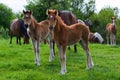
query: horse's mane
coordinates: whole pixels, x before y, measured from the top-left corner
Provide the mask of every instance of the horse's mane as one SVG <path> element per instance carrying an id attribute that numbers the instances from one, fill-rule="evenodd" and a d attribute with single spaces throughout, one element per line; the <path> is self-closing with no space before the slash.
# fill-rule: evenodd
<path id="1" fill-rule="evenodd" d="M 56 18 L 58 23 L 62 25 L 61 26 L 67 27 L 65 26 L 67 26 L 61 18 L 61 17 L 57 15 Z"/>
<path id="2" fill-rule="evenodd" d="M 32 21 L 37 22 L 37 21 L 32 14 L 31 16 L 30 16 Z"/>
<path id="3" fill-rule="evenodd" d="M 31 18 L 32 27 L 35 28 L 36 24 L 38 23 L 36 19 L 35 19 L 33 15 L 30 16 Z"/>

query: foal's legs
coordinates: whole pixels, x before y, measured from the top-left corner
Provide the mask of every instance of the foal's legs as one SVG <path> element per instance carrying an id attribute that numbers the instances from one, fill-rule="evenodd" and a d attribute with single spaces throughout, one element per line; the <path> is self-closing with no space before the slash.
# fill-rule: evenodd
<path id="1" fill-rule="evenodd" d="M 112 34 L 112 41 L 114 47 L 116 44 L 116 38 L 115 34 Z"/>
<path id="2" fill-rule="evenodd" d="M 109 45 L 109 35 L 108 34 L 106 35 L 107 39 L 107 45 Z"/>
<path id="3" fill-rule="evenodd" d="M 21 38 L 22 37 L 18 36 L 18 41 L 21 46 Z"/>
<path id="4" fill-rule="evenodd" d="M 39 52 L 39 42 L 35 41 L 37 40 L 32 39 L 32 41 L 34 49 L 34 64 L 37 64 L 39 66 L 40 65 Z"/>
<path id="5" fill-rule="evenodd" d="M 93 67 L 94 65 L 92 61 L 92 58 L 91 58 L 88 46 L 88 41 L 82 40 L 81 39 L 81 43 L 80 41 L 82 47 L 84 50 L 86 54 L 87 58 L 87 64 L 86 68 L 87 70 Z"/>
<path id="6" fill-rule="evenodd" d="M 65 49 L 66 51 L 66 46 L 58 46 L 58 47 L 60 54 L 61 67 L 61 74 L 65 74 L 66 72 L 66 56 Z"/>
<path id="7" fill-rule="evenodd" d="M 78 45 L 74 44 L 74 52 L 77 52 L 77 46 Z M 68 46 L 69 51 L 70 50 L 70 46 Z"/>
<path id="8" fill-rule="evenodd" d="M 12 36 L 10 36 L 10 44 L 12 44 Z"/>
<path id="9" fill-rule="evenodd" d="M 50 52 L 49 61 L 51 62 L 53 60 L 54 56 L 54 44 L 56 43 L 53 43 L 53 40 L 49 40 Z"/>
<path id="10" fill-rule="evenodd" d="M 74 44 L 74 52 L 77 52 L 77 46 L 78 45 Z"/>

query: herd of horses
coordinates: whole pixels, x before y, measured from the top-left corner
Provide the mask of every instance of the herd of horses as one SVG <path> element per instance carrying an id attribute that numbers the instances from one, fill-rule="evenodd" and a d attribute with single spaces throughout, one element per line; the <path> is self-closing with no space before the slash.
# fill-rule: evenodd
<path id="1" fill-rule="evenodd" d="M 40 66 L 40 50 L 39 46 L 42 41 L 47 40 L 49 44 L 50 50 L 49 61 L 51 61 L 54 59 L 55 53 L 54 48 L 56 43 L 56 45 L 59 51 L 60 56 L 61 68 L 61 74 L 65 74 L 67 72 L 66 67 L 66 50 L 67 46 L 68 46 L 70 50 L 70 45 L 74 45 L 74 51 L 77 52 L 76 42 L 77 43 L 79 43 L 82 47 L 85 52 L 87 59 L 86 70 L 90 69 L 94 66 L 90 53 L 89 48 L 88 46 L 89 42 L 101 43 L 102 44 L 104 40 L 101 35 L 97 32 L 91 32 L 88 25 L 83 21 L 79 19 L 77 19 L 75 15 L 71 12 L 67 11 L 49 10 L 46 11 L 47 19 L 40 22 L 37 22 L 37 21 L 32 14 L 32 11 L 29 10 L 25 11 L 23 10 L 24 19 L 15 19 L 11 22 L 10 29 L 10 43 L 12 43 L 12 36 L 16 36 L 17 40 L 15 41 L 20 44 L 21 44 L 20 37 L 23 37 L 24 39 L 24 44 L 28 44 L 29 42 L 29 37 L 31 40 L 33 45 L 34 51 L 34 64 Z M 113 17 L 112 18 L 112 23 L 107 24 L 106 28 L 107 34 L 107 44 L 116 45 L 116 35 L 115 37 L 117 30 L 116 31 L 115 19 L 117 18 Z"/>

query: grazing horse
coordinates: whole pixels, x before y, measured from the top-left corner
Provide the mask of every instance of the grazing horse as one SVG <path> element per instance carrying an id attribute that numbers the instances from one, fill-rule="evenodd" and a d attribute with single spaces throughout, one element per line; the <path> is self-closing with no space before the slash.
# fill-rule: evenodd
<path id="1" fill-rule="evenodd" d="M 98 43 L 102 44 L 104 40 L 101 35 L 97 32 L 93 33 L 94 32 L 90 32 L 89 41 L 94 43 Z"/>
<path id="2" fill-rule="evenodd" d="M 24 44 L 28 44 L 29 42 L 29 36 L 27 34 L 27 28 L 26 28 L 22 19 L 16 19 L 12 20 L 10 27 L 10 44 L 12 44 L 12 36 L 16 36 L 16 42 L 18 45 L 18 42 L 21 46 L 21 36 L 25 37 L 24 38 Z"/>
<path id="3" fill-rule="evenodd" d="M 116 35 L 117 31 L 115 23 L 116 19 L 116 17 L 111 17 L 112 23 L 108 23 L 106 27 L 107 37 L 107 42 L 108 46 L 110 43 L 112 45 L 116 45 Z"/>
<path id="4" fill-rule="evenodd" d="M 42 41 L 48 37 L 46 36 L 50 36 L 48 35 L 49 33 L 49 25 L 50 27 L 49 22 L 50 21 L 46 20 L 42 21 L 38 23 L 34 17 L 33 18 L 32 11 L 26 10 L 28 11 L 24 11 L 23 9 L 24 19 L 24 23 L 29 26 L 28 27 L 27 31 L 32 41 L 33 46 L 34 50 L 34 63 L 38 65 L 39 67 L 40 65 L 40 56 L 39 58 L 40 54 L 39 56 L 40 52 L 39 45 L 41 42 Z M 50 55 L 49 60 L 51 61 L 52 60 L 54 56 L 53 49 L 52 50 L 53 46 L 51 42 L 50 43 L 50 49 L 51 47 L 50 51 Z M 50 38 L 52 38 L 51 36 Z"/>
<path id="5" fill-rule="evenodd" d="M 88 42 L 89 34 L 89 30 L 87 26 L 80 23 L 78 23 L 68 26 L 65 24 L 61 18 L 61 17 L 58 16 L 58 11 L 56 10 L 47 10 L 46 13 L 48 17 L 48 19 L 50 23 L 50 31 L 53 32 L 54 39 L 56 43 L 60 54 L 61 68 L 61 74 L 65 74 L 66 72 L 66 56 L 65 51 L 66 53 L 66 47 L 70 45 L 74 44 L 78 42 L 82 44 L 81 45 L 85 52 L 87 57 L 87 64 L 86 68 L 89 69 L 93 67 L 93 65 L 92 58 L 91 58 L 88 46 L 89 40 Z"/>

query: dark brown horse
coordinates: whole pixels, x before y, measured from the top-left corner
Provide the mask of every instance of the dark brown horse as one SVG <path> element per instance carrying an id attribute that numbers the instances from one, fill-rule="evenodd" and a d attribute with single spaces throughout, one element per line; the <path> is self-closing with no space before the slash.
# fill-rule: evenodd
<path id="1" fill-rule="evenodd" d="M 116 18 L 117 17 L 113 17 L 111 18 L 112 22 L 113 23 L 108 23 L 106 27 L 107 37 L 107 44 L 110 45 L 108 44 L 115 45 L 116 45 L 116 37 L 117 29 L 115 24 Z"/>
<path id="2" fill-rule="evenodd" d="M 71 12 L 64 10 L 62 11 L 58 11 L 58 14 L 64 22 L 65 24 L 69 26 L 73 24 L 77 23 L 77 19 L 75 15 Z M 75 43 L 74 46 L 74 52 L 77 52 L 77 47 Z M 67 48 L 70 49 L 70 47 Z"/>
<path id="3" fill-rule="evenodd" d="M 12 20 L 10 27 L 10 44 L 12 44 L 12 37 L 15 36 L 16 36 L 16 42 L 18 45 L 18 42 L 21 46 L 21 37 L 25 38 L 24 39 L 24 44 L 28 44 L 29 42 L 29 36 L 27 34 L 27 30 L 22 19 L 16 19 Z"/>
<path id="4" fill-rule="evenodd" d="M 68 46 L 76 43 L 79 42 L 81 43 L 81 45 L 85 52 L 87 57 L 87 64 L 86 68 L 89 69 L 93 67 L 93 65 L 92 58 L 91 58 L 88 46 L 89 40 L 89 34 L 90 32 L 87 26 L 80 23 L 78 23 L 68 26 L 65 24 L 61 18 L 61 17 L 58 16 L 58 11 L 56 10 L 47 10 L 46 13 L 48 15 L 48 19 L 50 23 L 50 28 L 49 28 L 51 32 L 53 32 L 54 39 L 56 43 L 60 54 L 61 68 L 61 74 L 65 74 L 66 72 L 66 48 Z"/>

